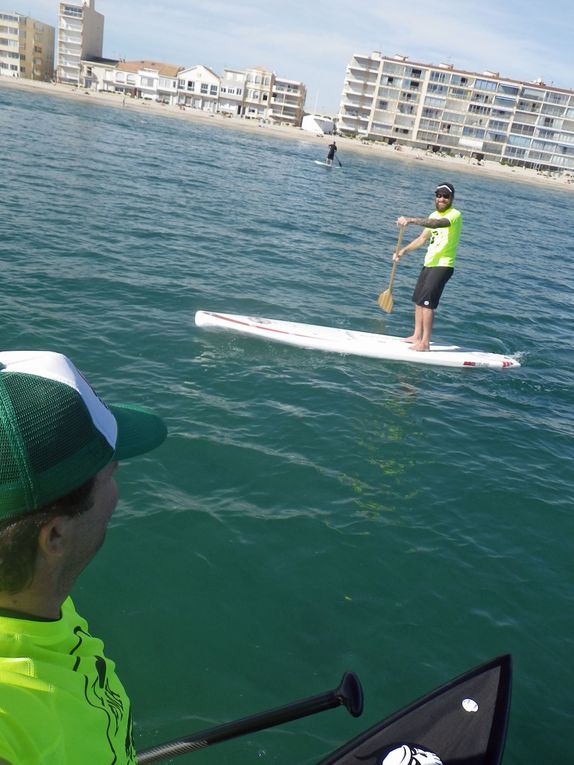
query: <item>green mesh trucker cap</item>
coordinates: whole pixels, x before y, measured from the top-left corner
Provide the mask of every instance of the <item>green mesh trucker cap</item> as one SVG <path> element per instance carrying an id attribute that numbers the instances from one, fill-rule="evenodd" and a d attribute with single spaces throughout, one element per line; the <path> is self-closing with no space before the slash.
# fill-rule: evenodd
<path id="1" fill-rule="evenodd" d="M 14 518 L 31 512 L 66 495 L 83 484 L 113 460 L 123 460 L 145 453 L 160 445 L 166 437 L 167 429 L 161 418 L 149 410 L 135 405 L 106 405 L 69 359 L 60 353 L 37 351 L 0 352 L 0 520 Z"/>

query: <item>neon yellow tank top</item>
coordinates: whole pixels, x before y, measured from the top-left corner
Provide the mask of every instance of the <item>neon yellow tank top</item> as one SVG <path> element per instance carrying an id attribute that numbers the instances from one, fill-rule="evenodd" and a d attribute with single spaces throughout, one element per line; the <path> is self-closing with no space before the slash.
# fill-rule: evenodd
<path id="1" fill-rule="evenodd" d="M 424 266 L 431 267 L 443 266 L 454 268 L 457 252 L 457 248 L 462 228 L 462 214 L 456 209 L 452 207 L 443 213 L 435 211 L 428 217 L 433 218 L 448 218 L 452 224 L 448 227 L 432 229 L 428 247 L 424 261 Z"/>
<path id="2" fill-rule="evenodd" d="M 87 622 L 77 614 L 70 598 L 62 605 L 62 617 L 57 621 L 38 621 L 0 616 L 0 758 L 14 765 L 131 765 L 136 763 L 129 700 L 115 672 L 115 664 L 104 656 L 102 641 L 89 635 Z"/>

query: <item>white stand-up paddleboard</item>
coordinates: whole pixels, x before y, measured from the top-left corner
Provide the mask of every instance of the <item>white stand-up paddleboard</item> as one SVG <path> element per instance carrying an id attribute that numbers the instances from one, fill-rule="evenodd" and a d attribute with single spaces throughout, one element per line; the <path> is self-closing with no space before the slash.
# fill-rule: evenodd
<path id="1" fill-rule="evenodd" d="M 397 337 L 371 333 L 255 317 L 203 311 L 198 311 L 195 315 L 196 326 L 228 330 L 286 344 L 312 349 L 390 360 L 450 367 L 469 367 L 501 369 L 521 366 L 519 362 L 511 356 L 470 350 L 457 346 L 432 343 L 429 352 L 420 352 L 411 350 L 409 345 Z"/>
<path id="2" fill-rule="evenodd" d="M 328 168 L 332 168 L 333 166 L 333 164 L 322 161 L 314 160 L 315 164 Z"/>

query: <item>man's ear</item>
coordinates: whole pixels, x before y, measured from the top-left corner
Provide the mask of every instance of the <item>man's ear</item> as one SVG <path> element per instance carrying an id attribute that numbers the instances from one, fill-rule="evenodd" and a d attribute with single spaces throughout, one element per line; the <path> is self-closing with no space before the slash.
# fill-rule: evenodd
<path id="1" fill-rule="evenodd" d="M 40 552 L 49 557 L 59 557 L 64 554 L 71 516 L 57 516 L 53 518 L 41 528 L 38 538 L 38 548 Z"/>

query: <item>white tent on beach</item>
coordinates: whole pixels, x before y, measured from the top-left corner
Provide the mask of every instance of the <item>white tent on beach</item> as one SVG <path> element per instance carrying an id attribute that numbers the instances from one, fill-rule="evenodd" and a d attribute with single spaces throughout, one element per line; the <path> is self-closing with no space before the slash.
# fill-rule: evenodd
<path id="1" fill-rule="evenodd" d="M 303 117 L 301 128 L 316 135 L 332 134 L 334 126 L 333 119 L 319 115 L 309 114 Z"/>

